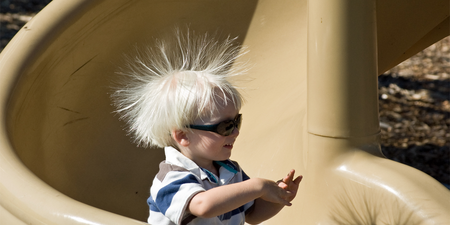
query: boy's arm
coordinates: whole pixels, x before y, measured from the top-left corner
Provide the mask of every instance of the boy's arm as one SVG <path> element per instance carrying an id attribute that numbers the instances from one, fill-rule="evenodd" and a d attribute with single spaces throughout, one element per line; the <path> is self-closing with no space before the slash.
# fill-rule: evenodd
<path id="1" fill-rule="evenodd" d="M 250 224 L 258 224 L 272 217 L 278 213 L 284 206 L 283 204 L 278 204 L 273 202 L 269 202 L 262 199 L 256 199 L 254 204 L 251 209 L 246 215 L 246 222 Z M 295 170 L 291 170 L 288 175 L 279 182 L 278 186 L 293 194 L 287 200 L 290 202 L 295 198 L 299 185 L 302 179 L 302 176 L 298 176 L 295 180 L 293 179 Z"/>
<path id="2" fill-rule="evenodd" d="M 279 187 L 277 183 L 269 180 L 258 178 L 253 178 L 248 180 L 241 182 L 213 188 L 207 191 L 196 194 L 191 200 L 188 207 L 190 213 L 198 217 L 209 218 L 217 216 L 233 210 L 255 199 L 260 198 L 268 202 L 272 202 L 281 205 L 290 205 L 289 201 L 292 197 L 292 193 Z"/>
<path id="3" fill-rule="evenodd" d="M 278 213 L 284 206 L 285 205 L 268 202 L 259 198 L 255 200 L 254 205 L 249 209 L 248 213 L 246 213 L 245 221 L 249 224 L 258 224 L 268 219 L 269 219 Z"/>

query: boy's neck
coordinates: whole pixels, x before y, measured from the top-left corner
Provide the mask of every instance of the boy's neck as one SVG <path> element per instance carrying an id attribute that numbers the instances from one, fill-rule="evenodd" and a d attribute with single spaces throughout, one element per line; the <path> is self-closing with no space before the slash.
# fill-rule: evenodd
<path id="1" fill-rule="evenodd" d="M 212 161 L 203 161 L 196 159 L 188 154 L 182 150 L 178 149 L 180 152 L 180 153 L 191 160 L 200 167 L 205 169 L 219 177 L 219 170 L 220 166 Z"/>
<path id="2" fill-rule="evenodd" d="M 211 163 L 205 164 L 200 164 L 194 160 L 193 160 L 198 166 L 207 170 L 215 175 L 219 177 L 219 168 L 218 164 L 214 163 L 214 161 L 211 161 Z"/>

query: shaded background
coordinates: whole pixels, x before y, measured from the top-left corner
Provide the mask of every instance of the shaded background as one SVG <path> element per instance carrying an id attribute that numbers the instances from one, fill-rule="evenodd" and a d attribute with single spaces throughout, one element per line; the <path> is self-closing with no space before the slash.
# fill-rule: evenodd
<path id="1" fill-rule="evenodd" d="M 450 189 L 450 37 L 447 37 L 400 64 L 379 77 L 379 106 L 381 133 L 381 143 L 383 152 L 388 158 L 414 167 L 430 175 L 445 185 Z M 52 0 L 0 0 L 0 52 L 4 48 L 12 37 L 17 33 L 19 29 Z"/>

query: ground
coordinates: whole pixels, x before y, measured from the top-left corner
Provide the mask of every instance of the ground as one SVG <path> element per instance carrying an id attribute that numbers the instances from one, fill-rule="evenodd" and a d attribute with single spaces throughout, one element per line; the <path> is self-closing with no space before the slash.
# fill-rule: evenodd
<path id="1" fill-rule="evenodd" d="M 391 159 L 414 167 L 430 175 L 450 188 L 450 37 L 447 37 L 400 64 L 379 77 L 379 107 L 381 134 L 381 145 L 384 155 Z M 0 0 L 0 52 L 16 33 L 16 32 L 51 0 Z"/>
<path id="2" fill-rule="evenodd" d="M 450 36 L 436 43 L 395 67 L 379 77 L 379 106 L 382 150 L 388 158 L 407 164 L 425 172 L 444 184 L 450 184 Z"/>

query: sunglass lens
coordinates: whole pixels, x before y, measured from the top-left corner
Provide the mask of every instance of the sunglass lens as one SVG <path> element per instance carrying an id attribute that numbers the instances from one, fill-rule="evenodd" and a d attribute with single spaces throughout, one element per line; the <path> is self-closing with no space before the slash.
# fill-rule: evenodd
<path id="1" fill-rule="evenodd" d="M 224 136 L 228 136 L 233 132 L 234 128 L 234 121 L 225 121 L 227 122 L 222 122 L 218 125 L 217 129 L 218 133 Z"/>
<path id="2" fill-rule="evenodd" d="M 242 114 L 239 114 L 236 119 L 235 122 L 236 124 L 235 125 L 238 130 L 240 130 L 242 121 Z"/>
<path id="3" fill-rule="evenodd" d="M 240 129 L 241 125 L 242 117 L 240 113 L 235 119 L 236 120 L 229 121 L 225 121 L 220 123 L 217 128 L 217 132 L 222 135 L 224 136 L 228 136 L 232 134 L 235 128 Z"/>

